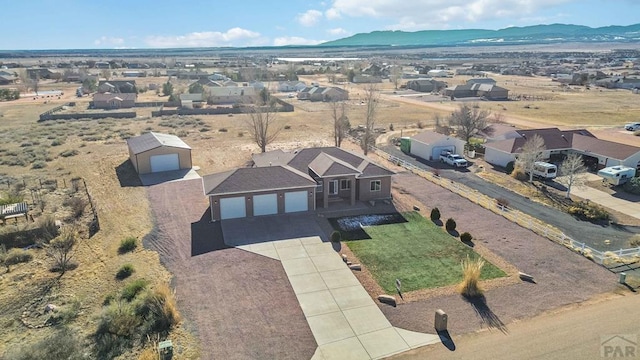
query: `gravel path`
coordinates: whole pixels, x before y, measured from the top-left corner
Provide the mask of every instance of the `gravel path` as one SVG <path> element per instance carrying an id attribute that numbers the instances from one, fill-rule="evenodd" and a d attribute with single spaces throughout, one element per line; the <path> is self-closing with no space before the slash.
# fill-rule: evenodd
<path id="1" fill-rule="evenodd" d="M 395 308 L 381 305 L 382 310 L 394 326 L 416 331 L 426 332 L 433 331 L 434 311 L 440 308 L 449 313 L 449 329 L 453 335 L 475 331 L 482 328 L 499 329 L 508 333 L 508 328 L 504 325 L 518 319 L 526 318 L 557 307 L 587 300 L 597 294 L 613 291 L 617 288 L 616 275 L 571 251 L 509 221 L 504 218 L 428 181 L 410 173 L 400 173 L 394 177 L 394 185 L 398 190 L 415 198 L 425 210 L 438 206 L 444 219 L 451 217 L 457 221 L 459 232 L 468 231 L 474 236 L 474 240 L 512 264 L 521 271 L 533 275 L 537 284 L 523 282 L 487 290 L 484 301 L 469 302 L 457 294 L 402 304 Z"/>
<path id="2" fill-rule="evenodd" d="M 317 345 L 280 262 L 269 258 L 225 246 L 222 240 L 220 228 L 210 223 L 207 211 L 208 204 L 202 192 L 202 185 L 200 179 L 161 184 L 147 189 L 157 226 L 153 234 L 145 239 L 145 247 L 158 251 L 162 262 L 173 273 L 179 309 L 200 338 L 202 359 L 310 359 L 313 355 Z"/>

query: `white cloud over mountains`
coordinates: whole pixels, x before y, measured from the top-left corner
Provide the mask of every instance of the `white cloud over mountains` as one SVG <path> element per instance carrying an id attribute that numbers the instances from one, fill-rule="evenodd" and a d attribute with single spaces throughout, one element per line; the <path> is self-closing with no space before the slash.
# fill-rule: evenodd
<path id="1" fill-rule="evenodd" d="M 148 36 L 145 40 L 148 46 L 161 48 L 182 47 L 206 47 L 229 46 L 241 46 L 264 45 L 266 41 L 260 33 L 237 27 L 229 29 L 225 32 L 214 31 L 194 32 L 183 35 L 169 36 Z"/>

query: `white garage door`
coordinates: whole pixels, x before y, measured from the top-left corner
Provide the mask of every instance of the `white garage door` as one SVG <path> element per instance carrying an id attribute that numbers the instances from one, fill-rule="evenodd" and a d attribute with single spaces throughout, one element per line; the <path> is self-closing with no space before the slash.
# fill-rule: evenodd
<path id="1" fill-rule="evenodd" d="M 253 196 L 253 215 L 256 216 L 264 215 L 277 214 L 278 212 L 277 199 L 277 194 L 266 194 L 262 195 L 257 195 Z"/>
<path id="2" fill-rule="evenodd" d="M 308 196 L 307 191 L 298 191 L 296 192 L 289 192 L 285 193 L 285 212 L 287 213 L 304 211 L 308 211 Z"/>
<path id="3" fill-rule="evenodd" d="M 220 200 L 220 205 L 221 219 L 229 219 L 246 217 L 245 197 L 235 197 L 231 198 L 224 198 Z"/>
<path id="4" fill-rule="evenodd" d="M 150 157 L 151 172 L 161 172 L 166 171 L 179 170 L 179 157 L 177 153 L 172 154 L 156 155 Z"/>
<path id="5" fill-rule="evenodd" d="M 433 148 L 432 153 L 432 159 L 435 160 L 439 160 L 439 156 L 440 156 L 442 152 L 447 151 L 454 153 L 455 153 L 455 148 L 454 144 L 449 146 L 438 146 Z"/>

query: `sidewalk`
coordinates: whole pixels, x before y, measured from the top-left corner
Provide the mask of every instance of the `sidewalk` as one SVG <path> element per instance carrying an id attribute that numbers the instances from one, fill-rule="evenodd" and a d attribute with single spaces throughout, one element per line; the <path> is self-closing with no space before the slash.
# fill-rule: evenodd
<path id="1" fill-rule="evenodd" d="M 581 187 L 575 187 L 571 189 L 571 194 L 581 198 L 595 203 L 607 208 L 613 209 L 630 216 L 640 219 L 640 202 L 636 202 L 620 198 L 589 186 L 585 186 Z M 599 180 L 602 179 L 594 174 L 588 174 L 588 181 Z"/>

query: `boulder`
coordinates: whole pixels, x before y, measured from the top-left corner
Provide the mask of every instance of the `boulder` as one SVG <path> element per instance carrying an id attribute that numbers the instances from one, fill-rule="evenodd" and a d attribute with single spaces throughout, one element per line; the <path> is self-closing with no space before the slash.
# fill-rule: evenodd
<path id="1" fill-rule="evenodd" d="M 349 265 L 349 267 L 351 270 L 355 270 L 360 271 L 361 269 L 361 264 L 351 264 L 353 265 Z"/>
<path id="2" fill-rule="evenodd" d="M 533 283 L 535 283 L 535 281 L 532 275 L 527 274 L 522 272 L 519 272 L 519 276 L 521 280 Z"/>
<path id="3" fill-rule="evenodd" d="M 378 301 L 379 301 L 386 304 L 391 305 L 395 307 L 397 303 L 395 297 L 390 295 L 385 295 L 379 295 L 378 297 Z"/>
<path id="4" fill-rule="evenodd" d="M 58 308 L 56 305 L 52 304 L 47 304 L 44 309 L 44 312 L 47 313 L 52 312 L 56 312 Z"/>
<path id="5" fill-rule="evenodd" d="M 342 258 L 344 262 L 347 262 L 348 260 L 348 258 L 346 254 L 342 254 Z"/>

